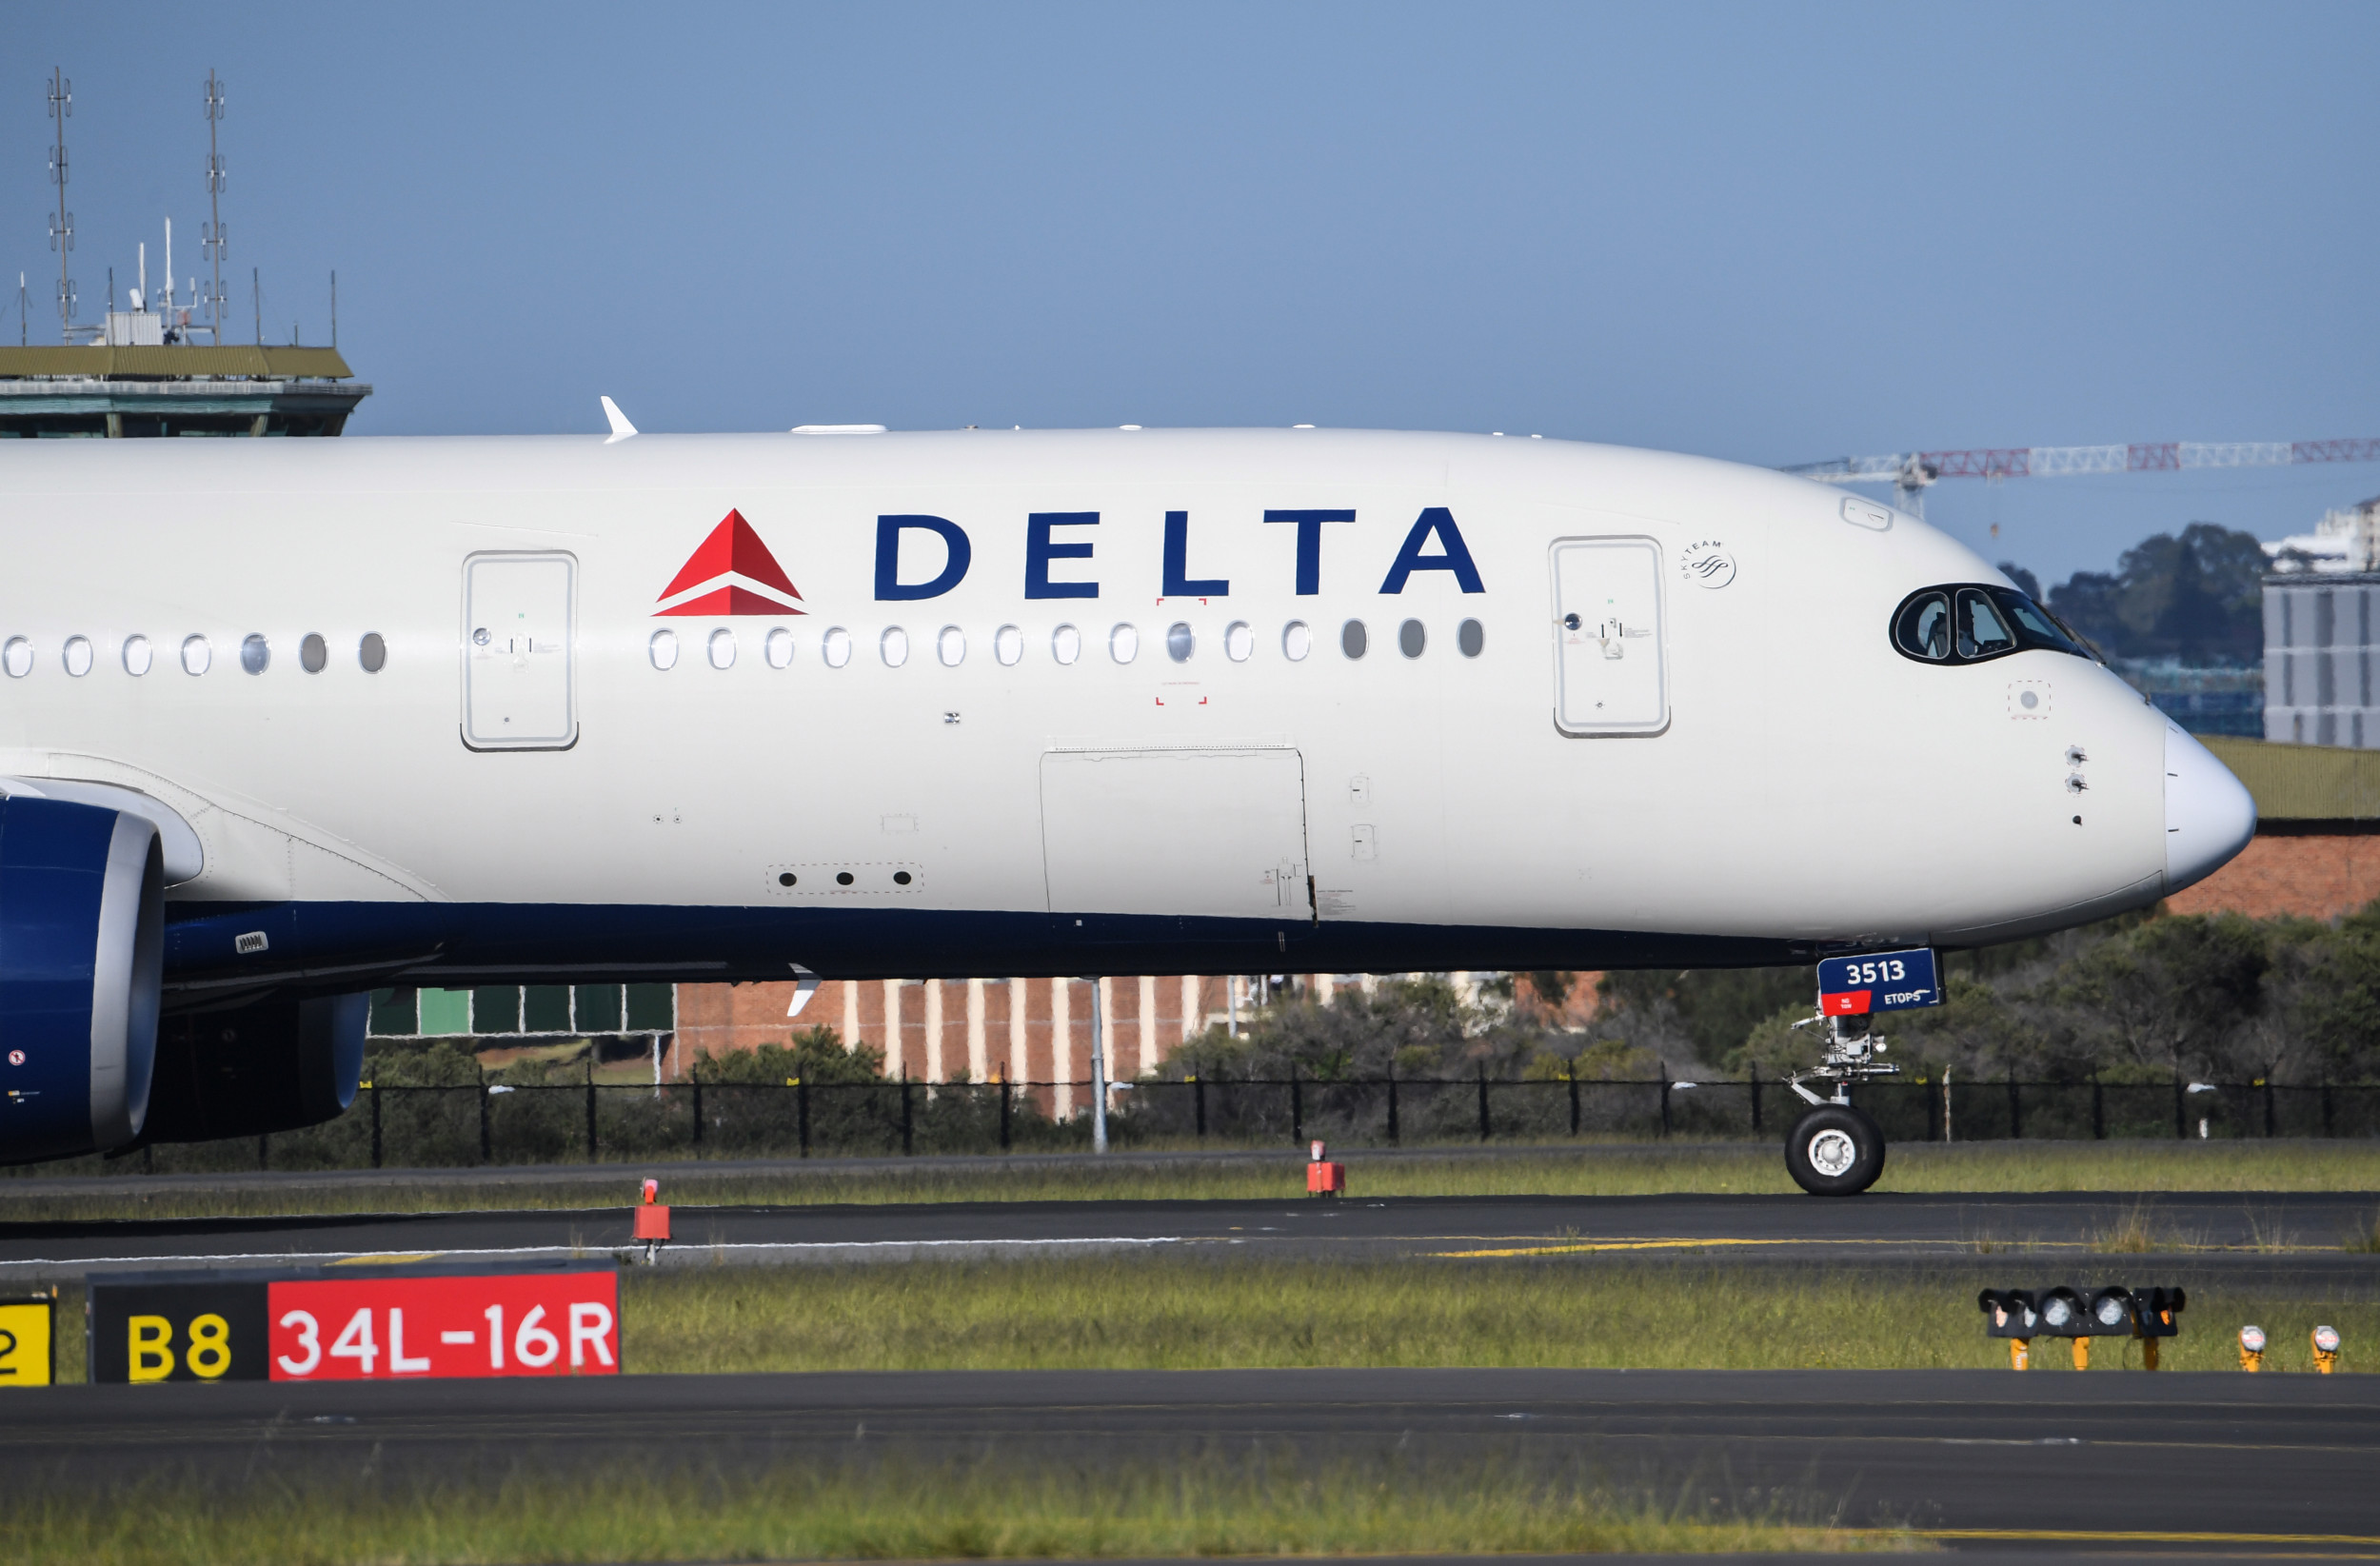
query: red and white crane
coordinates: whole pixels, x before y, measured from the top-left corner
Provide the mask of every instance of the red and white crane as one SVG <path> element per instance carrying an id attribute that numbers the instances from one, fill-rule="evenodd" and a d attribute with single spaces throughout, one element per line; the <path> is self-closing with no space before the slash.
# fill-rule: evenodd
<path id="1" fill-rule="evenodd" d="M 2122 445 L 1941 450 L 1839 459 L 1793 466 L 1783 470 L 1831 484 L 1892 483 L 1898 507 L 1922 518 L 1924 488 L 1944 478 L 2001 479 L 2380 461 L 2380 438 L 2291 442 L 2169 442 Z"/>

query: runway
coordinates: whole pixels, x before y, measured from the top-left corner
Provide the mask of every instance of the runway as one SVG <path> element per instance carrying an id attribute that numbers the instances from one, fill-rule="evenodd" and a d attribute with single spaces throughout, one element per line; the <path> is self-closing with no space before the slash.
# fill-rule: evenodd
<path id="1" fill-rule="evenodd" d="M 1278 1201 L 1125 1201 L 678 1207 L 664 1264 L 847 1262 L 1191 1248 L 1259 1256 L 1488 1258 L 1619 1256 L 1890 1261 L 1954 1259 L 2014 1251 L 2044 1258 L 2089 1255 L 2130 1228 L 2154 1255 L 2186 1256 L 2201 1265 L 2334 1266 L 2367 1275 L 2370 1259 L 2340 1252 L 2341 1239 L 2370 1222 L 2380 1198 L 2369 1193 L 2167 1194 L 2053 1193 L 2007 1195 L 1874 1195 L 1835 1201 L 1797 1196 L 1518 1197 Z M 0 1222 L 0 1280 L 49 1283 L 116 1270 L 332 1262 L 376 1254 L 510 1259 L 599 1254 L 629 1248 L 630 1209 L 624 1207 L 320 1218 Z"/>
<path id="2" fill-rule="evenodd" d="M 1095 1371 L 844 1374 L 287 1386 L 266 1383 L 51 1389 L 19 1394 L 0 1437 L 0 1463 L 20 1482 L 68 1489 L 169 1476 L 198 1480 L 356 1470 L 450 1478 L 509 1466 L 559 1472 L 621 1458 L 722 1471 L 830 1459 L 862 1449 L 960 1457 L 985 1453 L 1065 1463 L 1267 1449 L 1347 1460 L 1436 1452 L 1597 1477 L 1610 1484 L 1753 1509 L 1788 1503 L 1856 1526 L 1909 1524 L 1963 1543 L 2152 1543 L 2287 1536 L 2322 1548 L 2380 1549 L 2370 1478 L 2380 1470 L 2380 1378 L 2365 1377 L 2085 1376 L 1995 1372 L 1668 1372 L 1367 1369 L 1162 1372 Z"/>

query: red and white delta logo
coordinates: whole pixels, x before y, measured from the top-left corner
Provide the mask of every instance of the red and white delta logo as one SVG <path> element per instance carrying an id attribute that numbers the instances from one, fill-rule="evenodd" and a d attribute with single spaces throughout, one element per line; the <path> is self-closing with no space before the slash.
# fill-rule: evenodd
<path id="1" fill-rule="evenodd" d="M 740 510 L 730 510 L 687 560 L 657 601 L 664 605 L 655 611 L 656 617 L 705 617 L 802 614 L 801 594 Z"/>

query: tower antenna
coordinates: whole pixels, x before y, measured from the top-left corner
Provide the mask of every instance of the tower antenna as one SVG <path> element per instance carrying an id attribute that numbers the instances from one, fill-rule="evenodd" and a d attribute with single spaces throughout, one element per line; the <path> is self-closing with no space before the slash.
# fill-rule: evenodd
<path id="1" fill-rule="evenodd" d="M 50 245 L 61 256 L 59 294 L 62 342 L 71 345 L 71 327 L 75 297 L 68 258 L 73 248 L 72 215 L 67 208 L 68 159 L 66 121 L 71 114 L 70 82 L 55 67 L 49 93 L 49 113 L 55 123 L 57 138 L 51 149 L 50 170 L 57 192 L 58 207 L 50 228 Z"/>
<path id="2" fill-rule="evenodd" d="M 208 302 L 213 345 L 221 347 L 222 312 L 226 302 L 221 278 L 222 265 L 228 249 L 228 238 L 220 216 L 219 198 L 225 183 L 226 171 L 217 146 L 217 129 L 225 110 L 224 87 L 210 68 L 208 79 L 205 111 L 209 127 L 209 149 L 207 169 L 207 185 L 210 205 L 210 221 L 203 232 L 203 249 L 212 265 L 212 287 Z"/>

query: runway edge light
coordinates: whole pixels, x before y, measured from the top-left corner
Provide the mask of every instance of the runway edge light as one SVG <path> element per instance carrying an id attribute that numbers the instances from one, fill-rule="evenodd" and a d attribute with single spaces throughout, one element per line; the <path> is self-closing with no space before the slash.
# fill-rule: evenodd
<path id="1" fill-rule="evenodd" d="M 2238 1337 L 2238 1356 L 2243 1372 L 2255 1373 L 2261 1370 L 2263 1355 L 2267 1344 L 2267 1336 L 2260 1326 L 2251 1324 L 2241 1327 Z"/>
<path id="2" fill-rule="evenodd" d="M 2327 1375 L 2334 1373 L 2342 1338 L 2334 1326 L 2317 1325 L 2311 1333 L 2311 1343 L 2316 1373 Z"/>

